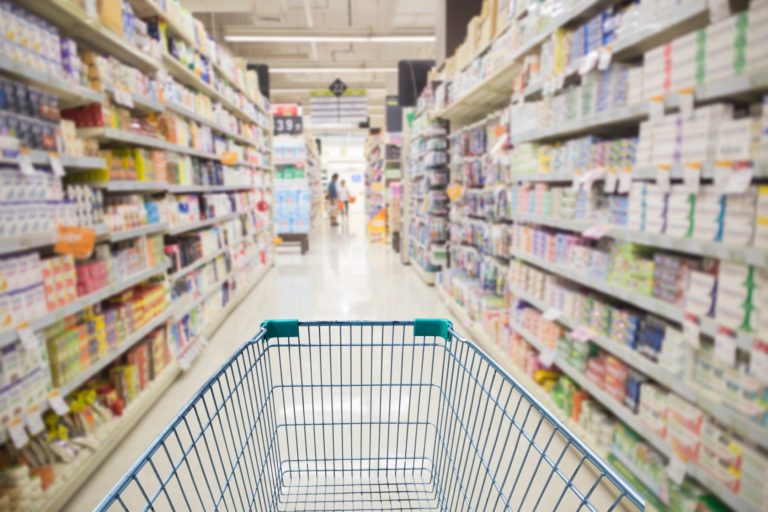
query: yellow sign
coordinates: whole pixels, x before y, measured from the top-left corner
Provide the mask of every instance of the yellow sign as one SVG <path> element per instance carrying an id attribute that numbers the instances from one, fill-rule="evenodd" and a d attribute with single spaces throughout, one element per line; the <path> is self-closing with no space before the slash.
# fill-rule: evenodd
<path id="1" fill-rule="evenodd" d="M 80 259 L 84 259 L 90 257 L 95 244 L 95 230 L 73 226 L 63 226 L 59 225 L 57 229 L 56 239 L 54 247 L 54 251 L 59 254 L 68 254 Z"/>
<path id="2" fill-rule="evenodd" d="M 342 95 L 342 97 L 363 97 L 367 95 L 367 89 L 354 89 L 350 88 L 345 91 Z M 310 93 L 310 97 L 335 97 L 334 93 L 329 90 L 311 90 Z"/>

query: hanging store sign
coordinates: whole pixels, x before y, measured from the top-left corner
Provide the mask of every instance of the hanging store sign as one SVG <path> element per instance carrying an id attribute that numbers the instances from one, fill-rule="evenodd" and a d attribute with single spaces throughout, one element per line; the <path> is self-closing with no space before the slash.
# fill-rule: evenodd
<path id="1" fill-rule="evenodd" d="M 343 87 L 338 87 L 335 91 L 330 88 L 326 90 L 314 90 L 310 92 L 311 121 L 313 126 L 318 125 L 341 124 L 357 124 L 367 122 L 369 113 L 367 93 L 366 89 L 351 89 L 342 83 Z M 343 90 L 340 95 L 336 94 Z"/>

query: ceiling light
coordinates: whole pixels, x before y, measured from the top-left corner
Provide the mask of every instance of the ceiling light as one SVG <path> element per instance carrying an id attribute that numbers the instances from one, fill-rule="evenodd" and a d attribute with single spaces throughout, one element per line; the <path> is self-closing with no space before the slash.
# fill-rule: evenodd
<path id="1" fill-rule="evenodd" d="M 278 43 L 434 43 L 437 37 L 433 35 L 392 35 L 348 36 L 292 36 L 270 35 L 226 35 L 225 40 L 229 42 Z"/>
<path id="2" fill-rule="evenodd" d="M 318 67 L 316 68 L 311 67 L 307 68 L 270 68 L 268 72 L 276 74 L 295 74 L 318 73 L 398 73 L 398 68 L 394 67 L 390 68 L 370 68 L 366 67 L 348 68 L 324 68 Z"/>

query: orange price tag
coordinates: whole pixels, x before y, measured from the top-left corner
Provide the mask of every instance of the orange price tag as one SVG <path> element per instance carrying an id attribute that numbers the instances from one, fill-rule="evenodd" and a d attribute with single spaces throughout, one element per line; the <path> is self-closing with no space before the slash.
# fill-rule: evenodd
<path id="1" fill-rule="evenodd" d="M 238 157 L 236 153 L 232 151 L 227 151 L 222 154 L 221 158 L 221 162 L 225 165 L 235 165 L 238 161 Z"/>
<path id="2" fill-rule="evenodd" d="M 68 254 L 80 259 L 88 258 L 91 254 L 94 248 L 96 235 L 94 230 L 72 226 L 63 226 L 59 225 L 57 229 L 56 240 L 54 247 L 54 251 L 59 254 Z"/>

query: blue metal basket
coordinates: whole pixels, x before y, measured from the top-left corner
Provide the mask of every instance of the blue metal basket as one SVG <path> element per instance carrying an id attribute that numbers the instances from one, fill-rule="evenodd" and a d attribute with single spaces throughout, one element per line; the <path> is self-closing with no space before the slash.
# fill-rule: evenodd
<path id="1" fill-rule="evenodd" d="M 106 497 L 96 510 L 275 510 L 282 511 L 305 510 L 643 510 L 643 500 L 475 344 L 457 335 L 447 320 L 422 320 L 407 322 L 321 322 L 269 321 L 207 382 Z"/>

